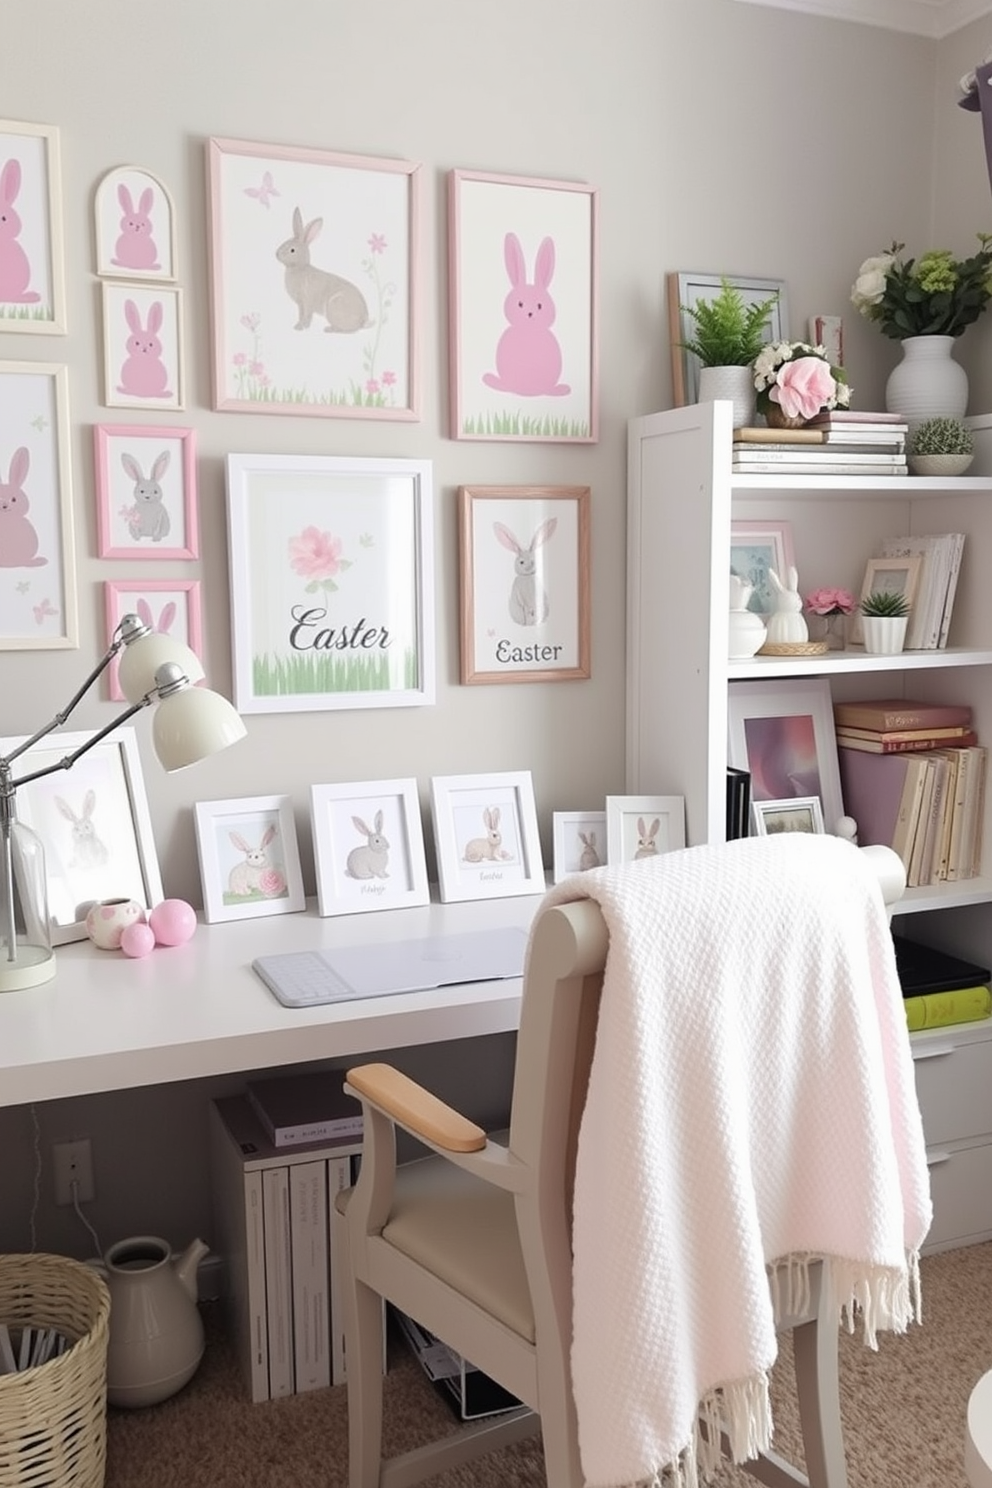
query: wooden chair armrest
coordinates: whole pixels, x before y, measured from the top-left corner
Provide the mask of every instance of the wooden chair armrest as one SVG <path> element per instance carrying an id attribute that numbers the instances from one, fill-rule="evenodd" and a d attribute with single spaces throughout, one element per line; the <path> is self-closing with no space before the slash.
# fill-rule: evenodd
<path id="1" fill-rule="evenodd" d="M 444 1152 L 465 1153 L 481 1151 L 487 1145 L 487 1135 L 485 1131 L 401 1072 L 386 1064 L 374 1063 L 347 1070 L 346 1079 L 354 1094 L 367 1099 L 411 1133 Z"/>

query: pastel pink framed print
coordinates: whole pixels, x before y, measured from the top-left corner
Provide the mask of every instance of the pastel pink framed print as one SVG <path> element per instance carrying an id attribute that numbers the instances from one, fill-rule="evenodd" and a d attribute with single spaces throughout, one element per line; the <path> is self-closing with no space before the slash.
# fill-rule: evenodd
<path id="1" fill-rule="evenodd" d="M 0 120 L 0 329 L 5 333 L 65 334 L 66 328 L 58 130 L 51 126 Z"/>
<path id="2" fill-rule="evenodd" d="M 201 657 L 202 645 L 200 584 L 198 580 L 106 581 L 104 586 L 107 641 L 109 645 L 118 624 L 125 614 L 136 614 L 154 632 L 167 635 L 189 647 L 197 657 Z M 116 657 L 108 670 L 110 698 L 116 701 L 124 700 L 118 677 L 118 665 Z M 194 683 L 203 679 L 202 668 L 200 674 L 189 678 Z"/>
<path id="3" fill-rule="evenodd" d="M 593 443 L 597 438 L 597 191 L 585 184 L 453 170 L 449 177 L 450 303 L 449 315 L 451 437 L 458 439 Z"/>
<path id="4" fill-rule="evenodd" d="M 392 420 L 419 419 L 417 294 L 420 167 L 404 160 L 337 154 L 329 151 L 214 138 L 208 148 L 213 328 L 214 408 L 234 411 Z"/>
<path id="5" fill-rule="evenodd" d="M 157 409 L 181 409 L 184 405 L 181 300 L 181 290 L 167 286 L 103 281 L 104 372 L 104 405 L 110 407 Z"/>
<path id="6" fill-rule="evenodd" d="M 169 281 L 176 279 L 175 215 L 171 195 L 160 180 L 149 172 L 132 166 L 122 166 L 109 171 L 97 185 L 94 207 L 96 248 L 96 270 L 99 276 L 136 280 L 151 279 Z"/>
<path id="7" fill-rule="evenodd" d="M 99 557 L 114 559 L 197 559 L 199 550 L 195 444 L 195 432 L 192 428 L 97 424 L 94 429 L 98 540 Z"/>

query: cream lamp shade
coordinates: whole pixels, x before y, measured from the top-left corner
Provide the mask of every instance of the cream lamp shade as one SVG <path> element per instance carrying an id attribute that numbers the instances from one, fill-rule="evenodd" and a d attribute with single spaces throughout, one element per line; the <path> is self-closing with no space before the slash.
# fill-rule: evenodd
<path id="1" fill-rule="evenodd" d="M 156 755 L 166 772 L 183 769 L 225 748 L 246 736 L 246 727 L 238 713 L 227 699 L 207 688 L 192 685 L 180 665 L 170 662 L 158 667 L 152 686 L 158 694 L 158 702 L 153 719 L 152 740 Z"/>
<path id="2" fill-rule="evenodd" d="M 142 624 L 137 634 L 129 629 L 128 620 L 138 621 L 136 616 L 125 616 L 121 624 L 124 645 L 118 664 L 118 677 L 120 688 L 129 702 L 138 703 L 156 687 L 156 672 L 165 663 L 176 663 L 191 683 L 201 682 L 205 675 L 202 664 L 191 648 L 175 638 L 162 633 L 147 630 Z"/>

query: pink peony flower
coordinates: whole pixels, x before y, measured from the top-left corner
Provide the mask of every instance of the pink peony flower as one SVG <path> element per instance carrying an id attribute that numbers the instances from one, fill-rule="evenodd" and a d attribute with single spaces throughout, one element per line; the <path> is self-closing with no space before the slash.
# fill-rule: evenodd
<path id="1" fill-rule="evenodd" d="M 294 571 L 303 578 L 331 578 L 339 572 L 342 540 L 326 532 L 320 532 L 315 526 L 308 526 L 296 537 L 289 541 L 290 564 Z"/>
<path id="2" fill-rule="evenodd" d="M 278 869 L 268 868 L 261 875 L 259 882 L 260 890 L 265 897 L 277 897 L 285 891 L 286 881 L 283 875 Z"/>
<path id="3" fill-rule="evenodd" d="M 777 402 L 788 417 L 813 418 L 834 395 L 836 385 L 828 364 L 821 357 L 805 356 L 784 363 L 778 372 L 775 385 L 769 391 L 770 401 Z"/>
<path id="4" fill-rule="evenodd" d="M 825 587 L 811 592 L 805 598 L 805 605 L 808 611 L 819 615 L 850 614 L 856 607 L 855 597 L 847 589 Z"/>

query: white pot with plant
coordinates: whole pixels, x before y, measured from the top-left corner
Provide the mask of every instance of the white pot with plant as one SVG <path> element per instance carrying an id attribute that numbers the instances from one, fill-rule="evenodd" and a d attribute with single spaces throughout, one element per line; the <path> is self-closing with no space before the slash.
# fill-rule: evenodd
<path id="1" fill-rule="evenodd" d="M 751 367 L 767 338 L 772 312 L 778 300 L 777 293 L 760 302 L 747 305 L 740 290 L 722 277 L 720 293 L 711 300 L 700 300 L 694 305 L 680 307 L 692 322 L 695 335 L 679 344 L 700 361 L 698 402 L 729 398 L 734 404 L 733 427 L 745 427 L 754 422 L 755 398 Z"/>
<path id="2" fill-rule="evenodd" d="M 904 646 L 909 613 L 909 607 L 904 595 L 894 592 L 876 591 L 865 597 L 860 603 L 863 636 L 865 651 L 874 654 L 887 655 L 901 652 Z"/>
<path id="3" fill-rule="evenodd" d="M 921 476 L 950 476 L 963 474 L 973 462 L 974 448 L 972 433 L 960 419 L 947 417 L 934 417 L 922 423 L 910 437 L 908 455 L 911 472 Z"/>

